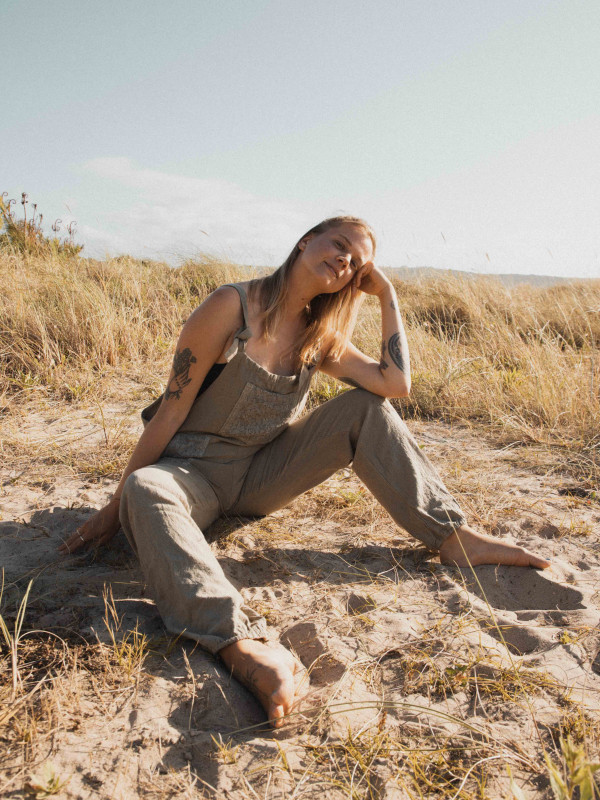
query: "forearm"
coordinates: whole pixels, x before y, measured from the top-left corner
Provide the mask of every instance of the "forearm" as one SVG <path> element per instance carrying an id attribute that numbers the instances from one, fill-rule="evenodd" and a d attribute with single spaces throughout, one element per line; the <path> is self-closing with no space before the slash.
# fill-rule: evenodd
<path id="1" fill-rule="evenodd" d="M 390 282 L 378 295 L 381 305 L 382 340 L 381 355 L 379 370 L 386 383 L 398 390 L 400 395 L 408 395 L 411 383 L 409 349 L 395 291 Z"/>

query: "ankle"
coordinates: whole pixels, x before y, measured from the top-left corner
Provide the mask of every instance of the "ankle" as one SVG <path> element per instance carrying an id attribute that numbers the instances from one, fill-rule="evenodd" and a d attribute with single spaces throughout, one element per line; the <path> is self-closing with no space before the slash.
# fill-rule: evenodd
<path id="1" fill-rule="evenodd" d="M 231 662 L 242 657 L 254 654 L 263 641 L 258 639 L 244 638 L 236 641 L 219 650 L 218 654 L 225 663 L 230 666 Z"/>

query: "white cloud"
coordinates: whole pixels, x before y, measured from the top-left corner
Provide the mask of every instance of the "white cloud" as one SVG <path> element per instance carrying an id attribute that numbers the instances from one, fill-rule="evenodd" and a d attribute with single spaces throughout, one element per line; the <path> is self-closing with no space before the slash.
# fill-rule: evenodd
<path id="1" fill-rule="evenodd" d="M 138 167 L 129 158 L 99 158 L 85 163 L 82 170 L 95 182 L 109 183 L 118 209 L 102 213 L 95 225 L 81 224 L 80 231 L 88 253 L 95 254 L 126 252 L 134 255 L 175 260 L 203 251 L 242 263 L 276 263 L 284 258 L 298 236 L 313 223 L 309 212 L 288 202 L 282 203 L 256 195 L 232 183 L 219 180 L 191 178 Z M 134 201 L 119 204 L 119 198 L 124 193 Z"/>

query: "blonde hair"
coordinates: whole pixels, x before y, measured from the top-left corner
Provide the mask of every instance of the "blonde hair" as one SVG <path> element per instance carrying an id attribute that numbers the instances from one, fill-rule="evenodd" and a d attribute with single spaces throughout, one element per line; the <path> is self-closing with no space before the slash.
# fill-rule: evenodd
<path id="1" fill-rule="evenodd" d="M 363 294 L 356 291 L 353 298 L 351 282 L 337 292 L 320 294 L 311 300 L 307 307 L 307 326 L 298 346 L 298 357 L 300 364 L 316 364 L 322 355 L 327 355 L 334 360 L 338 359 L 350 340 Z M 349 223 L 359 228 L 369 236 L 375 255 L 376 243 L 375 234 L 366 221 L 352 216 L 339 216 L 326 219 L 309 230 L 300 238 L 283 264 L 269 276 L 251 281 L 250 290 L 258 298 L 263 311 L 263 335 L 267 340 L 272 337 L 280 322 L 289 287 L 288 278 L 292 268 L 301 251 L 300 242 L 308 236 L 318 235 L 330 229 Z"/>

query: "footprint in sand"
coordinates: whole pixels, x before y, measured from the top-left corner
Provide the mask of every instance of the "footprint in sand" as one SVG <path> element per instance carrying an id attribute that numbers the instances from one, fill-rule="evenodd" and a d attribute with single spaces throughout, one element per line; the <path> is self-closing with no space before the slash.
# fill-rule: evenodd
<path id="1" fill-rule="evenodd" d="M 487 602 L 495 609 L 511 611 L 570 611 L 584 608 L 584 593 L 577 588 L 558 583 L 552 576 L 545 573 L 519 567 L 495 566 L 485 566 L 476 568 L 476 576 L 462 571 L 466 590 Z"/>
<path id="2" fill-rule="evenodd" d="M 591 592 L 586 587 L 587 580 L 578 581 L 577 574 L 567 565 L 557 565 L 555 569 L 542 572 L 515 567 L 499 566 L 481 566 L 472 571 L 460 570 L 460 582 L 455 579 L 449 579 L 446 598 L 450 605 L 467 600 L 476 612 L 480 627 L 493 638 L 507 645 L 512 652 L 523 656 L 556 645 L 564 628 L 595 627 L 600 619 L 600 613 L 592 601 Z M 493 620 L 490 614 L 490 607 L 493 612 Z"/>
<path id="3" fill-rule="evenodd" d="M 330 653 L 323 640 L 319 637 L 316 625 L 310 621 L 296 624 L 285 631 L 280 638 L 282 644 L 296 653 L 302 663 L 309 670 L 311 683 L 315 685 L 326 685 L 334 683 L 340 679 L 344 673 L 346 668 L 344 664 L 331 653 Z"/>

